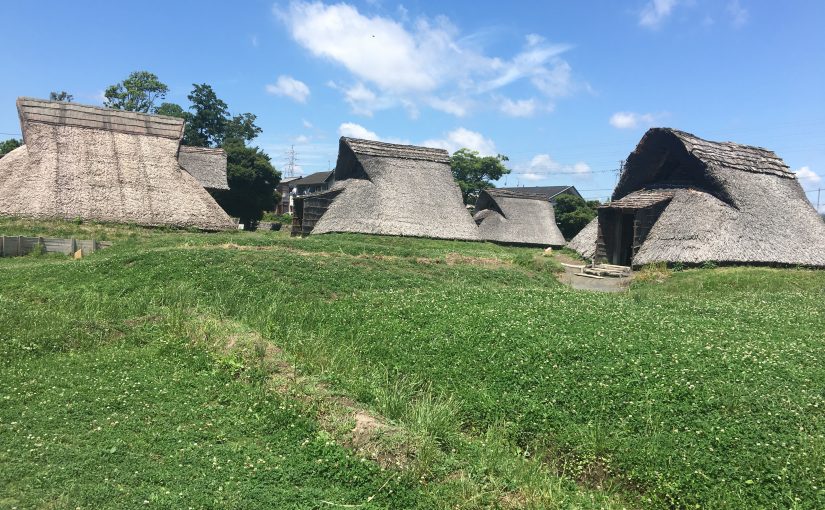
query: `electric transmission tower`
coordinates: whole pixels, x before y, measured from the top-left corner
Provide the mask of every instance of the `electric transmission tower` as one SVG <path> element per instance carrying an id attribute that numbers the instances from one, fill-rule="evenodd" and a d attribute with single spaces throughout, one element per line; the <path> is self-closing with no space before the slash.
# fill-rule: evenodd
<path id="1" fill-rule="evenodd" d="M 298 159 L 296 153 L 294 149 L 294 145 L 291 145 L 290 149 L 286 153 L 286 166 L 285 170 L 286 174 L 286 177 L 295 177 L 295 166 Z"/>

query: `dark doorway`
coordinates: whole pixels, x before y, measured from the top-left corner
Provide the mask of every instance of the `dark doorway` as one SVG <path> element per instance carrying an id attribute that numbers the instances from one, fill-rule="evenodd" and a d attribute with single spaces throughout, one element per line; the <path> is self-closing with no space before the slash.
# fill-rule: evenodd
<path id="1" fill-rule="evenodd" d="M 634 222 L 635 216 L 634 212 L 618 212 L 614 215 L 615 220 L 612 239 L 607 242 L 607 258 L 611 264 L 627 266 L 631 265 L 634 233 Z"/>

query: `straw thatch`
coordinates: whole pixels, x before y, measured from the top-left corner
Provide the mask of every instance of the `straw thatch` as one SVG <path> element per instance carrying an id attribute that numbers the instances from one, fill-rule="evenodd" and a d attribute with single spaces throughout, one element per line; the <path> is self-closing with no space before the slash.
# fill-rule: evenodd
<path id="1" fill-rule="evenodd" d="M 557 197 L 563 194 L 568 194 L 579 198 L 583 198 L 576 188 L 571 185 L 563 185 L 559 186 L 528 186 L 506 187 L 501 187 L 496 189 L 536 195 L 541 195 L 551 202 L 555 202 Z"/>
<path id="2" fill-rule="evenodd" d="M 447 152 L 443 150 L 385 143 L 342 137 L 339 144 L 339 152 L 335 172 L 335 183 L 327 192 L 295 198 L 304 202 L 301 206 L 296 205 L 296 211 L 308 206 L 314 211 L 312 233 L 349 232 L 451 239 L 478 240 L 477 228 L 463 204 L 460 191 L 452 176 Z M 305 225 L 303 232 L 308 233 Z"/>
<path id="3" fill-rule="evenodd" d="M 225 151 L 221 148 L 210 148 L 186 146 L 181 145 L 179 149 L 178 160 L 181 167 L 198 180 L 204 188 L 214 190 L 228 190 L 229 188 L 227 181 L 227 157 Z"/>
<path id="4" fill-rule="evenodd" d="M 567 247 L 577 252 L 583 257 L 587 259 L 592 259 L 595 253 L 598 231 L 598 216 L 592 220 L 572 239 L 567 243 Z"/>
<path id="5" fill-rule="evenodd" d="M 177 157 L 184 122 L 180 119 L 59 102 L 21 98 L 17 103 L 25 144 L 0 160 L 0 215 L 46 218 L 82 219 L 150 225 L 169 225 L 214 230 L 234 228 L 233 222 L 194 177 L 181 169 Z"/>
<path id="6" fill-rule="evenodd" d="M 598 232 L 594 250 L 596 258 L 611 256 L 611 241 L 619 218 L 633 217 L 632 264 L 637 266 L 655 262 L 677 262 L 691 264 L 706 262 L 825 266 L 825 224 L 808 201 L 797 179 L 780 158 L 766 149 L 725 142 L 709 142 L 687 133 L 671 129 L 656 128 L 648 131 L 628 159 L 626 167 L 613 195 L 613 202 L 599 209 Z M 577 237 L 570 247 L 584 245 Z M 592 231 L 581 236 L 583 241 Z"/>
<path id="7" fill-rule="evenodd" d="M 559 247 L 565 244 L 564 238 L 556 223 L 554 209 L 546 196 L 515 191 L 496 189 L 488 189 L 481 192 L 475 206 L 476 213 L 474 217 L 479 229 L 479 234 L 482 239 L 501 243 Z"/>

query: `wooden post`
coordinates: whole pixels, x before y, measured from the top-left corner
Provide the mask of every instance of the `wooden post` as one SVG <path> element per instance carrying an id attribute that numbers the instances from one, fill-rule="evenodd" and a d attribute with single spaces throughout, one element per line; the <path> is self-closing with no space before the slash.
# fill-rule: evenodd
<path id="1" fill-rule="evenodd" d="M 22 256 L 22 236 L 17 236 L 17 256 Z"/>
<path id="2" fill-rule="evenodd" d="M 5 236 L 0 236 L 0 257 L 6 256 L 5 255 Z"/>
<path id="3" fill-rule="evenodd" d="M 70 251 L 70 255 L 74 255 L 74 254 L 77 250 L 76 238 L 71 238 Z"/>

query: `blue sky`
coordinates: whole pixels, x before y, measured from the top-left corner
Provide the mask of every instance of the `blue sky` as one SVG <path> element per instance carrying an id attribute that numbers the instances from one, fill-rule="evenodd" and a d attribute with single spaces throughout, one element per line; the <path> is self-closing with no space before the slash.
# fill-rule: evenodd
<path id="1" fill-rule="evenodd" d="M 616 181 L 615 170 L 649 126 L 671 126 L 708 138 L 763 146 L 775 151 L 798 173 L 805 190 L 825 187 L 825 36 L 825 1 L 690 0 L 645 0 L 577 2 L 453 2 L 372 0 L 335 3 L 306 1 L 190 2 L 143 2 L 122 8 L 111 2 L 19 2 L 0 19 L 0 41 L 6 54 L 0 88 L 0 139 L 20 132 L 14 101 L 17 96 L 47 97 L 51 90 L 67 90 L 81 103 L 100 104 L 103 90 L 135 70 L 151 70 L 172 88 L 167 100 L 185 105 L 192 83 L 210 83 L 234 113 L 253 112 L 264 132 L 256 141 L 283 170 L 286 150 L 294 144 L 302 173 L 324 170 L 335 161 L 340 134 L 456 149 L 464 145 L 485 153 L 506 153 L 512 170 L 506 185 L 575 184 L 588 197 L 605 199 Z"/>

